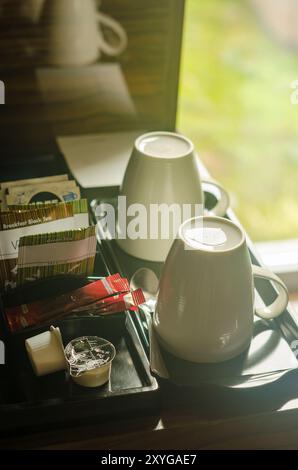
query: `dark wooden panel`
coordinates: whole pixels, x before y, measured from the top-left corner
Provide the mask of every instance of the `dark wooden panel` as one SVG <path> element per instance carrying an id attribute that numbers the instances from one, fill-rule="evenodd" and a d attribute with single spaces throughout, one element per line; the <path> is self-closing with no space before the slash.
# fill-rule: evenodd
<path id="1" fill-rule="evenodd" d="M 92 86 L 89 90 L 83 87 L 78 99 L 69 100 L 69 83 L 71 87 L 79 80 L 82 67 L 66 71 L 66 79 L 59 69 L 60 76 L 56 79 L 60 89 L 65 91 L 68 98 L 63 104 L 60 98 L 49 103 L 42 91 L 38 77 L 41 69 L 48 67 L 45 58 L 48 45 L 43 21 L 34 25 L 19 14 L 26 0 L 1 0 L 0 5 L 0 79 L 4 81 L 6 86 L 6 104 L 0 107 L 0 135 L 2 151 L 1 156 L 2 160 L 11 155 L 28 156 L 50 153 L 55 151 L 55 135 L 81 134 L 113 130 L 138 129 L 173 129 L 175 125 L 176 106 L 184 0 L 104 0 L 100 9 L 120 22 L 128 33 L 128 48 L 117 60 L 102 56 L 100 64 L 113 63 L 119 65 L 137 113 L 133 116 L 114 104 L 122 100 L 116 88 L 113 109 L 106 104 L 101 106 L 101 97 Z M 105 79 L 104 87 L 109 86 L 109 75 Z M 44 0 L 28 0 L 37 3 Z M 51 75 L 47 80 L 51 83 Z M 51 71 L 58 69 L 51 67 Z"/>

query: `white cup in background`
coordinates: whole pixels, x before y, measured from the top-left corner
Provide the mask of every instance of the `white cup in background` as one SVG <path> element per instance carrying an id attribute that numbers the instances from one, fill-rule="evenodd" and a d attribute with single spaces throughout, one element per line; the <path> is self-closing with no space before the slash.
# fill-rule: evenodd
<path id="1" fill-rule="evenodd" d="M 127 36 L 125 30 L 117 21 L 105 14 L 97 10 L 97 5 L 95 0 L 44 0 L 41 11 L 39 10 L 41 30 L 44 37 L 44 62 L 49 65 L 58 66 L 82 66 L 90 64 L 97 61 L 103 53 L 110 56 L 116 56 L 122 53 L 127 46 Z M 108 42 L 105 38 L 101 27 L 109 29 L 117 38 L 114 44 Z M 35 5 L 36 10 L 38 6 L 39 5 Z"/>
<path id="2" fill-rule="evenodd" d="M 147 214 L 150 214 L 150 205 L 155 204 L 165 204 L 169 207 L 173 204 L 178 204 L 181 208 L 181 213 L 183 204 L 191 205 L 192 211 L 182 222 L 188 218 L 197 215 L 193 211 L 196 205 L 204 204 L 204 199 L 202 187 L 207 183 L 215 188 L 219 194 L 218 202 L 212 210 L 214 215 L 224 216 L 229 206 L 229 197 L 226 191 L 218 184 L 210 181 L 206 182 L 201 180 L 197 164 L 194 146 L 190 140 L 179 134 L 168 132 L 152 132 L 141 136 L 136 140 L 119 195 L 126 196 L 126 206 L 130 207 L 134 204 L 140 204 L 145 207 Z M 121 236 L 122 231 L 118 224 L 118 237 L 117 242 L 124 251 L 133 256 L 150 261 L 164 262 L 177 233 L 173 234 L 167 239 L 163 239 L 160 230 L 157 239 L 153 239 L 148 236 L 147 239 L 132 239 Z M 160 226 L 159 221 L 150 220 L 150 224 L 156 224 Z M 150 230 L 148 226 L 148 235 Z"/>

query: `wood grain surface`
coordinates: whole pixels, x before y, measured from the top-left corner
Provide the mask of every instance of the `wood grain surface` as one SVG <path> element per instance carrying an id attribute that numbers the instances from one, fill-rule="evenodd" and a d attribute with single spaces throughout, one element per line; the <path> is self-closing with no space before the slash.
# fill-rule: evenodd
<path id="1" fill-rule="evenodd" d="M 0 0 L 0 79 L 4 81 L 6 88 L 6 105 L 0 107 L 0 124 L 1 158 L 6 159 L 11 156 L 48 154 L 56 150 L 55 135 L 82 134 L 111 130 L 142 129 L 173 129 L 175 125 L 181 38 L 182 33 L 184 0 L 103 0 L 101 10 L 121 23 L 128 35 L 128 48 L 119 58 L 113 59 L 103 56 L 97 65 L 104 63 L 118 63 L 136 109 L 136 115 L 132 116 L 116 112 L 100 106 L 100 95 L 85 88 L 79 103 L 74 99 L 71 105 L 62 105 L 54 98 L 50 105 L 43 95 L 38 78 L 39 70 L 49 67 L 45 60 L 48 44 L 44 19 L 34 25 L 23 14 L 22 10 L 25 2 L 38 3 L 42 0 Z M 61 75 L 59 87 L 67 91 L 69 76 L 75 81 L 80 73 L 80 67 L 72 69 L 66 81 Z M 105 85 L 109 86 L 109 76 Z"/>

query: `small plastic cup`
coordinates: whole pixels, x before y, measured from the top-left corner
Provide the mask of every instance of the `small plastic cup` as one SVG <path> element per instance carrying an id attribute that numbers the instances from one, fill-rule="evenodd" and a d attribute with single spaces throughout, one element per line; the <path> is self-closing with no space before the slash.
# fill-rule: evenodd
<path id="1" fill-rule="evenodd" d="M 60 331 L 58 327 L 51 326 L 50 330 L 30 338 L 25 341 L 25 346 L 34 371 L 37 376 L 42 376 L 66 369 L 67 365 L 64 352 L 64 348 Z"/>
<path id="2" fill-rule="evenodd" d="M 114 345 L 107 340 L 96 336 L 83 336 L 73 340 L 65 347 L 65 356 L 69 366 L 70 375 L 75 383 L 84 387 L 95 388 L 103 385 L 109 381 L 110 377 L 112 362 L 115 358 L 116 352 Z"/>

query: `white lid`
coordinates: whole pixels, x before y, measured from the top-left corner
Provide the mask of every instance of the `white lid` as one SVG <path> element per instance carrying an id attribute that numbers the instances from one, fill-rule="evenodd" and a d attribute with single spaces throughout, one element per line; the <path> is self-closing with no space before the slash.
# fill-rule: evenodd
<path id="1" fill-rule="evenodd" d="M 188 220 L 180 227 L 180 235 L 189 249 L 195 249 L 213 252 L 220 252 L 230 250 L 241 244 L 244 239 L 244 235 L 241 229 L 232 222 L 226 219 L 212 216 L 207 216 L 205 217 L 199 217 Z"/>
<path id="2" fill-rule="evenodd" d="M 76 338 L 69 342 L 65 349 L 65 355 L 70 367 L 70 371 L 71 375 L 77 377 L 81 375 L 85 372 L 100 368 L 112 362 L 116 353 L 114 345 L 107 340 L 96 336 L 84 336 L 82 337 Z"/>

